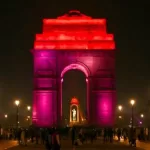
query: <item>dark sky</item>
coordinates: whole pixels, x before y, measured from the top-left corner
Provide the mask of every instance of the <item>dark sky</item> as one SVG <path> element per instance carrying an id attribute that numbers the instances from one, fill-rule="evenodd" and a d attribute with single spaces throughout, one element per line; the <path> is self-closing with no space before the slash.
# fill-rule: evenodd
<path id="1" fill-rule="evenodd" d="M 32 103 L 32 56 L 29 50 L 33 48 L 34 34 L 42 32 L 42 18 L 53 18 L 62 15 L 72 9 L 77 9 L 86 14 L 96 18 L 107 18 L 108 22 L 108 31 L 113 34 L 114 32 L 117 49 L 117 54 L 116 58 L 117 62 L 117 91 L 118 103 L 128 104 L 129 99 L 133 97 L 137 100 L 137 108 L 140 106 L 145 107 L 149 99 L 150 101 L 150 73 L 149 69 L 150 65 L 150 50 L 149 46 L 150 42 L 149 29 L 150 25 L 148 12 L 149 8 L 145 1 L 134 1 L 137 3 L 131 3 L 130 0 L 123 1 L 105 0 L 76 0 L 72 1 L 62 0 L 6 0 L 1 2 L 0 7 L 0 36 L 1 40 L 0 56 L 0 109 L 1 113 L 13 111 L 15 110 L 9 108 L 13 107 L 13 100 L 17 98 L 21 99 L 22 108 Z M 79 78 L 82 79 L 82 75 L 77 73 Z M 69 83 L 69 79 L 65 82 Z"/>

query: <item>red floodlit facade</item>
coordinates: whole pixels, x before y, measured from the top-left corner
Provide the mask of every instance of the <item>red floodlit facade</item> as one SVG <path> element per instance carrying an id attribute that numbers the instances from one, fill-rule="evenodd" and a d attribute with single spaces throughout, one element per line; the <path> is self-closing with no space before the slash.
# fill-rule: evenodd
<path id="1" fill-rule="evenodd" d="M 38 34 L 36 35 L 36 39 L 34 45 L 34 49 L 47 49 L 64 50 L 68 49 L 72 50 L 76 49 L 80 50 L 81 49 L 85 49 L 89 50 L 94 49 L 98 49 L 96 50 L 102 49 L 113 50 L 115 47 L 114 39 L 113 34 L 107 34 L 106 29 L 106 20 L 104 19 L 93 19 L 90 17 L 84 15 L 77 11 L 75 12 L 80 15 L 71 17 L 69 15 L 65 15 L 56 19 L 44 19 L 43 22 L 43 32 L 42 34 Z M 72 13 L 72 12 L 73 11 L 69 12 Z"/>
<path id="2" fill-rule="evenodd" d="M 63 113 L 62 112 L 62 91 L 63 75 L 68 71 L 72 69 L 80 70 L 84 73 L 86 77 L 87 87 L 87 117 L 90 124 L 105 126 L 112 126 L 114 122 L 114 117 L 116 97 L 115 96 L 116 92 L 115 87 L 115 43 L 113 34 L 108 34 L 106 30 L 106 19 L 94 19 L 90 17 L 80 13 L 79 11 L 70 11 L 69 13 L 55 19 L 43 19 L 43 30 L 42 34 L 36 34 L 34 45 L 34 49 L 32 51 L 34 59 L 34 70 L 33 113 L 33 123 L 38 126 L 49 126 L 58 125 L 61 121 Z"/>
<path id="3" fill-rule="evenodd" d="M 79 105 L 79 103 L 78 99 L 74 97 L 73 99 L 72 97 L 70 104 L 74 104 Z"/>

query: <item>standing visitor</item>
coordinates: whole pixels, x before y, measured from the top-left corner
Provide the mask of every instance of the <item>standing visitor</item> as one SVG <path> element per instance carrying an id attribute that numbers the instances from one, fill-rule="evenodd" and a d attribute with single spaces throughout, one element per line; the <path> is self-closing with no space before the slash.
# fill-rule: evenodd
<path id="1" fill-rule="evenodd" d="M 54 129 L 53 131 L 52 138 L 52 149 L 55 150 L 60 150 L 60 136 L 57 130 L 58 129 Z"/>
<path id="2" fill-rule="evenodd" d="M 105 144 L 108 140 L 108 129 L 106 128 L 104 128 L 103 140 Z"/>
<path id="3" fill-rule="evenodd" d="M 49 128 L 46 132 L 45 145 L 45 146 L 47 150 L 51 150 L 52 148 L 52 133 L 50 129 Z"/>
<path id="4" fill-rule="evenodd" d="M 75 140 L 76 132 L 75 127 L 73 127 L 71 133 L 72 146 L 75 145 Z"/>
<path id="5" fill-rule="evenodd" d="M 120 127 L 117 131 L 118 142 L 119 141 L 120 143 L 121 135 L 121 130 Z"/>

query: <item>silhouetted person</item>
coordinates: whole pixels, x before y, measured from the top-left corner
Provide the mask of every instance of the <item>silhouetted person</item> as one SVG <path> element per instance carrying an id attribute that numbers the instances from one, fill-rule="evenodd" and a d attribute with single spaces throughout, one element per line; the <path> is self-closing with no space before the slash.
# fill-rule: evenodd
<path id="1" fill-rule="evenodd" d="M 108 138 L 107 140 L 108 135 L 108 131 L 106 127 L 104 130 L 104 135 L 103 139 L 104 143 L 107 142 Z"/>
<path id="2" fill-rule="evenodd" d="M 47 150 L 51 150 L 52 148 L 52 131 L 49 129 L 45 132 L 46 136 L 45 141 L 45 145 Z"/>
<path id="3" fill-rule="evenodd" d="M 91 138 L 91 142 L 92 144 L 95 138 L 95 132 L 94 129 L 91 133 L 90 138 Z"/>
<path id="4" fill-rule="evenodd" d="M 109 128 L 108 133 L 109 138 L 109 142 L 112 143 L 113 141 L 113 129 L 111 128 Z"/>
<path id="5" fill-rule="evenodd" d="M 35 132 L 35 134 L 36 144 L 38 144 L 39 138 L 39 129 L 37 128 Z"/>
<path id="6" fill-rule="evenodd" d="M 41 130 L 41 144 L 44 144 L 45 142 L 45 130 L 43 130 L 45 129 Z"/>
<path id="7" fill-rule="evenodd" d="M 21 138 L 21 134 L 22 130 L 19 128 L 17 131 L 17 136 L 18 142 L 20 145 Z"/>
<path id="8" fill-rule="evenodd" d="M 124 141 L 128 140 L 127 139 L 127 133 L 126 129 L 123 129 L 123 133 Z"/>
<path id="9" fill-rule="evenodd" d="M 34 140 L 34 131 L 32 127 L 30 130 L 31 141 L 33 144 Z"/>
<path id="10" fill-rule="evenodd" d="M 73 127 L 71 132 L 71 136 L 72 144 L 73 146 L 75 143 L 75 138 L 76 134 L 75 136 L 76 132 L 75 127 Z"/>
<path id="11" fill-rule="evenodd" d="M 60 136 L 57 130 L 56 129 L 53 131 L 52 138 L 52 149 L 55 150 L 60 150 Z"/>
<path id="12" fill-rule="evenodd" d="M 118 142 L 119 140 L 120 142 L 121 134 L 121 130 L 120 127 L 117 131 Z"/>

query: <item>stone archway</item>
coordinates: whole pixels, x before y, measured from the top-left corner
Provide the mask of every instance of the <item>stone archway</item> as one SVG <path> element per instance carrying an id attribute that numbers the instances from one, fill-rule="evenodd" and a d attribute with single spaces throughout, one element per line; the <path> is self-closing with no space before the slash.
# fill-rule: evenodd
<path id="1" fill-rule="evenodd" d="M 60 114 L 61 112 L 61 121 L 62 119 L 62 113 L 63 115 L 62 106 L 62 88 L 63 78 L 64 74 L 70 70 L 78 70 L 84 73 L 84 74 L 86 78 L 86 109 L 87 115 L 86 117 L 89 121 L 89 116 L 90 118 L 89 113 L 90 113 L 89 110 L 89 99 L 90 95 L 89 86 L 90 86 L 88 81 L 89 75 L 90 77 L 90 72 L 88 68 L 84 65 L 81 63 L 72 63 L 70 64 L 65 67 L 64 68 L 61 73 L 61 77 L 60 88 L 60 100 L 61 98 L 60 102 L 61 108 Z"/>
<path id="2" fill-rule="evenodd" d="M 115 46 L 114 35 L 107 33 L 106 19 L 92 19 L 92 17 L 84 15 L 78 11 L 70 11 L 70 12 L 62 16 L 55 19 L 43 19 L 43 34 L 36 34 L 36 39 L 34 43 L 34 48 L 32 51 L 34 62 L 34 69 L 33 104 L 33 111 L 32 116 L 33 124 L 37 126 L 44 127 L 58 125 L 61 120 L 62 113 L 61 102 L 61 86 L 62 78 L 65 72 L 70 69 L 77 69 L 82 71 L 86 75 L 87 79 L 89 95 L 88 96 L 88 101 L 89 105 L 88 110 L 89 123 L 100 126 L 113 126 L 115 118 L 116 97 L 115 76 Z"/>
<path id="3" fill-rule="evenodd" d="M 70 70 L 75 69 L 79 70 L 83 72 L 85 75 L 87 79 L 90 74 L 89 69 L 80 63 L 72 63 L 68 65 L 62 70 L 61 75 L 61 79 L 65 73 Z"/>

